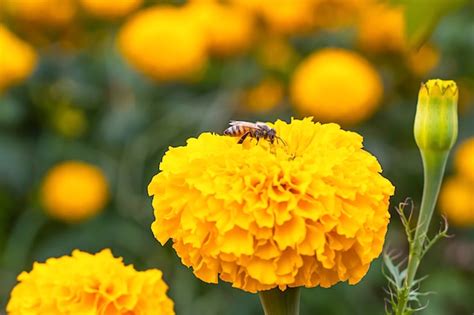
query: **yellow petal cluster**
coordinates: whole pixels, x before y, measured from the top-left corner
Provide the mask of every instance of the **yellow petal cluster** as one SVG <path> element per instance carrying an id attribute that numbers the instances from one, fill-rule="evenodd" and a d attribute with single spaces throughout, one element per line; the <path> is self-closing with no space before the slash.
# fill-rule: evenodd
<path id="1" fill-rule="evenodd" d="M 273 126 L 281 139 L 272 145 L 267 141 L 246 140 L 243 144 L 237 144 L 237 138 L 208 133 L 189 139 L 186 146 L 171 148 L 167 151 L 160 165 L 160 172 L 153 177 L 147 191 L 153 196 L 154 220 L 151 230 L 162 245 L 171 239 L 175 250 L 185 265 L 191 267 L 198 278 L 210 283 L 217 283 L 219 278 L 245 291 L 254 292 L 278 287 L 282 289 L 300 286 L 312 287 L 317 286 L 328 287 L 340 281 L 347 281 L 351 284 L 357 283 L 366 273 L 372 260 L 380 254 L 389 220 L 389 198 L 395 190 L 388 180 L 381 176 L 381 167 L 374 156 L 362 149 L 362 137 L 356 133 L 344 131 L 336 124 L 320 124 L 306 118 L 288 123 L 278 120 Z"/>
<path id="2" fill-rule="evenodd" d="M 15 18 L 27 22 L 52 27 L 57 27 L 71 23 L 76 13 L 76 0 L 1 0 L 6 12 L 11 16 Z"/>
<path id="3" fill-rule="evenodd" d="M 102 171 L 98 168 L 92 165 L 78 161 L 66 161 L 55 166 L 48 172 L 43 181 L 41 188 L 41 200 L 45 211 L 52 217 L 68 222 L 78 222 L 89 218 L 95 215 L 103 209 L 108 199 L 108 187 L 106 179 Z"/>
<path id="4" fill-rule="evenodd" d="M 31 272 L 23 272 L 18 277 L 19 282 L 13 290 L 7 308 L 8 314 L 13 315 L 80 314 L 95 314 L 99 315 L 112 314 L 174 315 L 173 306 L 173 301 L 167 297 L 166 292 L 168 288 L 162 277 L 162 271 L 155 269 L 143 271 L 136 271 L 132 265 L 124 265 L 121 258 L 114 258 L 110 250 L 106 249 L 94 255 L 76 250 L 69 256 L 48 259 L 45 263 L 35 263 Z"/>
<path id="5" fill-rule="evenodd" d="M 139 71 L 157 80 L 174 80 L 187 79 L 204 69 L 207 62 L 207 44 L 206 37 L 198 22 L 190 17 L 187 11 L 183 8 L 159 5 L 148 8 L 137 13 L 130 18 L 121 29 L 118 39 L 119 48 L 126 60 Z"/>
<path id="6" fill-rule="evenodd" d="M 404 27 L 404 15 L 403 8 L 399 6 L 394 6 L 384 3 L 377 3 L 372 5 L 367 6 L 361 15 L 358 27 L 358 43 L 364 50 L 375 53 L 398 53 L 403 52 L 406 48 L 406 41 Z"/>
<path id="7" fill-rule="evenodd" d="M 296 108 L 304 114 L 312 115 L 317 119 L 323 121 L 332 121 L 347 124 L 356 124 L 370 117 L 376 110 L 382 97 L 383 87 L 380 76 L 371 64 L 361 56 L 354 52 L 336 48 L 327 48 L 315 52 L 301 62 L 295 71 L 291 82 L 290 89 L 291 98 Z"/>
<path id="8" fill-rule="evenodd" d="M 36 65 L 37 57 L 35 52 L 31 46 L 17 37 L 4 26 L 0 24 L 0 92 L 10 86 L 25 80 L 33 71 Z"/>
<path id="9" fill-rule="evenodd" d="M 474 136 L 463 141 L 457 148 L 454 156 L 455 164 L 456 171 L 462 176 L 473 183 L 474 183 Z"/>
<path id="10" fill-rule="evenodd" d="M 84 0 L 80 0 L 80 3 L 84 9 L 88 13 L 94 16 L 101 18 L 108 19 L 112 19 L 122 17 L 128 14 L 139 7 L 142 4 L 143 0 L 128 0 L 110 1 Z"/>
<path id="11" fill-rule="evenodd" d="M 227 5 L 212 1 L 199 1 L 191 3 L 187 6 L 190 16 L 200 24 L 207 39 L 209 51 L 213 55 L 224 57 L 237 54 L 246 51 L 254 39 L 255 31 L 254 19 L 251 14 L 239 7 L 231 5 Z"/>
<path id="12" fill-rule="evenodd" d="M 442 214 L 446 215 L 447 218 L 450 223 L 457 226 L 474 226 L 474 183 L 461 176 L 456 175 L 446 180 L 445 181 L 440 192 L 439 202 L 439 206 Z"/>

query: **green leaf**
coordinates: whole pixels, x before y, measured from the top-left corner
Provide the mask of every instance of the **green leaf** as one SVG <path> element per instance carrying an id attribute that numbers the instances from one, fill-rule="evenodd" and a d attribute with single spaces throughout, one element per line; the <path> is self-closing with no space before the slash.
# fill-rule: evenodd
<path id="1" fill-rule="evenodd" d="M 467 0 L 397 0 L 396 3 L 399 3 L 405 6 L 405 30 L 408 42 L 411 47 L 417 49 L 424 43 L 431 34 L 439 21 L 442 17 L 448 14 L 452 11 L 458 8 L 467 2 Z"/>

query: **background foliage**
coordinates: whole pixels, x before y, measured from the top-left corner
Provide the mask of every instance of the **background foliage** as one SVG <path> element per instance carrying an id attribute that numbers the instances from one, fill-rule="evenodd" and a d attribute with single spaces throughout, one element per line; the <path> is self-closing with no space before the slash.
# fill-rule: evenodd
<path id="1" fill-rule="evenodd" d="M 210 54 L 208 64 L 197 77 L 155 81 L 135 70 L 120 52 L 116 39 L 127 18 L 101 19 L 78 7 L 75 19 L 58 27 L 32 21 L 26 22 L 11 12 L 1 1 L 2 23 L 34 47 L 38 55 L 38 62 L 33 74 L 24 82 L 4 89 L 0 94 L 0 302 L 3 309 L 18 272 L 31 269 L 33 262 L 70 253 L 75 248 L 92 252 L 108 247 L 118 256 L 140 269 L 160 268 L 170 288 L 170 295 L 175 301 L 177 314 L 261 314 L 258 297 L 231 288 L 228 284 L 211 285 L 200 282 L 180 262 L 170 245 L 161 247 L 150 232 L 153 213 L 146 188 L 168 146 L 182 145 L 186 139 L 205 131 L 221 133 L 230 119 L 272 121 L 278 118 L 285 120 L 306 115 L 294 108 L 290 89 L 292 74 L 299 63 L 312 53 L 326 47 L 338 47 L 354 51 L 366 58 L 382 77 L 383 95 L 376 113 L 364 121 L 343 126 L 364 135 L 365 148 L 377 156 L 384 169 L 384 175 L 397 187 L 391 208 L 410 195 L 418 206 L 422 187 L 421 159 L 411 134 L 419 82 L 434 77 L 456 80 L 460 90 L 460 119 L 459 142 L 474 135 L 474 5 L 469 3 L 441 20 L 430 40 L 440 58 L 427 70 L 413 70 L 427 60 L 426 56 L 407 63 L 406 49 L 384 51 L 384 42 L 377 44 L 383 48 L 374 50 L 360 43 L 359 24 L 351 19 L 370 11 L 371 0 L 363 7 L 349 13 L 349 20 L 334 26 L 326 21 L 305 30 L 280 30 L 267 20 L 257 21 L 252 33 L 258 34 L 245 49 L 226 57 Z M 471 314 L 474 310 L 474 232 L 472 226 L 450 227 L 455 237 L 439 242 L 421 266 L 420 274 L 431 274 L 422 287 L 436 292 L 424 314 Z M 104 210 L 93 218 L 77 223 L 67 223 L 46 216 L 40 196 L 42 182 L 49 169 L 58 163 L 67 160 L 81 160 L 99 167 L 105 174 L 109 187 L 109 198 Z M 380 258 L 372 266 L 367 276 L 355 288 L 341 283 L 329 289 L 317 288 L 302 290 L 302 314 L 379 314 L 383 313 L 386 282 L 382 275 Z M 393 210 L 385 247 L 388 251 L 406 253 L 406 246 L 396 214 Z M 267 77 L 275 81 L 277 87 L 251 94 L 250 90 Z M 270 48 L 271 54 L 261 53 L 267 38 L 278 38 L 284 50 Z M 282 67 L 269 66 L 269 56 L 282 56 L 289 51 L 290 56 Z M 156 1 L 145 1 L 140 9 L 156 5 Z M 388 21 L 381 21 L 380 28 L 394 28 Z M 448 163 L 448 175 L 454 173 L 452 159 Z M 9 50 L 0 50 L 0 58 L 6 58 Z M 270 97 L 276 99 L 271 104 L 264 104 Z M 338 1 L 326 1 L 327 5 L 337 5 Z"/>

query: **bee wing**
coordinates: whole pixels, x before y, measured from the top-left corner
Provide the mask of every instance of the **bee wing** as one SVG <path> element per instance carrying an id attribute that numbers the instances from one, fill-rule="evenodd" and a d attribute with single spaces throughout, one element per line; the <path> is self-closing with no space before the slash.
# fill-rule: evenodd
<path id="1" fill-rule="evenodd" d="M 257 124 L 249 122 L 243 121 L 235 121 L 233 120 L 229 122 L 230 126 L 241 126 L 253 129 L 259 129 L 259 126 Z"/>
<path id="2" fill-rule="evenodd" d="M 270 129 L 270 126 L 267 124 L 263 122 L 258 121 L 254 124 L 259 128 L 268 129 Z"/>

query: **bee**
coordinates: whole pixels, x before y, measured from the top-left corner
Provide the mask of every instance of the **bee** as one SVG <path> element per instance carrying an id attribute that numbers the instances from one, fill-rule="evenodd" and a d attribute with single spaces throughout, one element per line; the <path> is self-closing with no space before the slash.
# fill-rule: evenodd
<path id="1" fill-rule="evenodd" d="M 245 139 L 249 136 L 256 139 L 258 144 L 260 139 L 264 139 L 268 141 L 273 144 L 275 140 L 281 140 L 284 145 L 286 143 L 276 134 L 276 130 L 267 125 L 266 123 L 260 122 L 253 123 L 244 121 L 230 121 L 230 126 L 224 131 L 224 135 L 236 137 L 240 137 L 238 144 L 243 143 Z"/>

